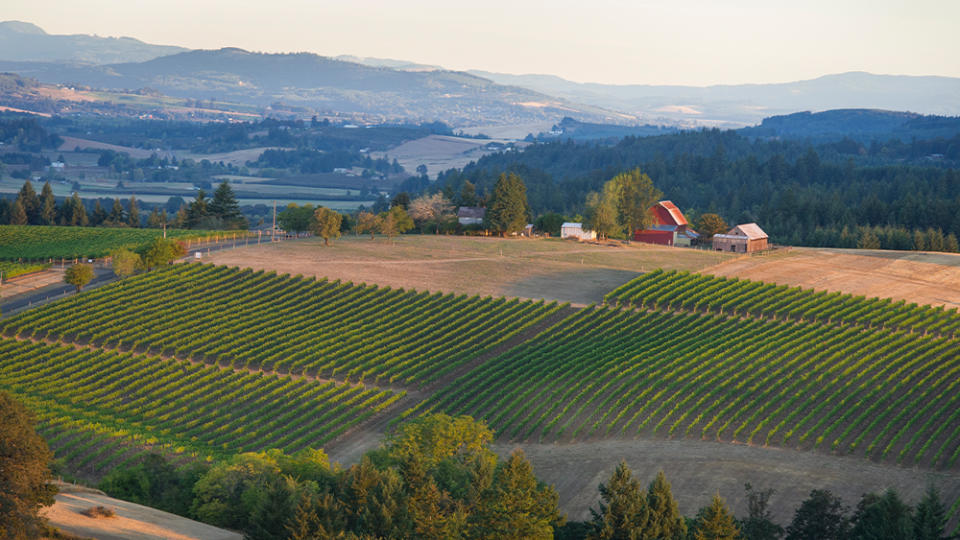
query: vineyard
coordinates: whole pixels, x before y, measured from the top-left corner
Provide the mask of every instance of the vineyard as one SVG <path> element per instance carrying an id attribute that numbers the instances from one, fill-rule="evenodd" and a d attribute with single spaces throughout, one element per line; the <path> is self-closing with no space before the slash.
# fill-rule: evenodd
<path id="1" fill-rule="evenodd" d="M 78 258 L 83 257 L 98 258 L 103 257 L 120 248 L 135 249 L 162 235 L 163 231 L 156 229 L 43 226 L 0 225 L 0 260 L 40 261 L 55 258 Z M 166 234 L 168 238 L 188 240 L 242 237 L 246 232 L 225 232 L 169 229 Z"/>
<path id="2" fill-rule="evenodd" d="M 681 310 L 783 320 L 816 321 L 839 325 L 853 324 L 873 328 L 904 329 L 947 336 L 960 336 L 960 315 L 956 308 L 949 309 L 876 298 L 869 299 L 836 292 L 830 293 L 747 280 L 730 279 L 695 273 L 657 270 L 635 279 L 607 294 L 606 303 L 619 303 L 645 309 L 664 310 Z"/>
<path id="3" fill-rule="evenodd" d="M 4 323 L 3 330 L 9 335 L 82 343 L 87 345 L 205 361 L 241 369 L 254 368 L 291 373 L 303 373 L 346 380 L 405 386 L 433 382 L 468 359 L 496 346 L 561 308 L 553 303 L 434 294 L 357 285 L 201 264 L 179 264 L 122 281 L 23 314 Z"/>
<path id="4" fill-rule="evenodd" d="M 3 280 L 9 279 L 23 275 L 41 271 L 49 267 L 49 264 L 25 264 L 0 261 L 0 274 Z"/>
<path id="5" fill-rule="evenodd" d="M 960 455 L 960 342 L 952 338 L 924 336 L 919 333 L 805 322 L 750 320 L 715 315 L 595 308 L 580 311 L 523 345 L 471 371 L 437 393 L 418 410 L 472 415 L 486 419 L 502 438 L 513 440 L 564 441 L 620 436 L 689 437 L 851 454 L 908 465 L 954 468 Z"/>
<path id="6" fill-rule="evenodd" d="M 204 458 L 220 458 L 239 452 L 278 448 L 290 451 L 319 447 L 404 396 L 388 390 L 212 367 L 146 356 L 5 339 L 0 339 L 0 388 L 11 393 L 37 412 L 41 430 L 58 456 L 75 470 L 103 468 L 130 459 L 138 453 L 131 448 L 152 448 Z"/>

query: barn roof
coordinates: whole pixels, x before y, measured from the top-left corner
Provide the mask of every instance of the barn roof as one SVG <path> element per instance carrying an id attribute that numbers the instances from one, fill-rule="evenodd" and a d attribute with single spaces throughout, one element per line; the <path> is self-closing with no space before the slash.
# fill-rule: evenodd
<path id="1" fill-rule="evenodd" d="M 458 218 L 477 218 L 482 219 L 485 215 L 485 208 L 481 207 L 467 207 L 459 207 L 457 214 Z"/>
<path id="2" fill-rule="evenodd" d="M 668 200 L 663 200 L 656 204 L 664 209 L 673 225 L 688 225 L 688 223 L 681 211 L 675 204 Z"/>
<path id="3" fill-rule="evenodd" d="M 740 236 L 745 236 L 751 240 L 768 238 L 768 235 L 755 223 L 748 223 L 739 225 L 730 230 L 728 234 Z"/>

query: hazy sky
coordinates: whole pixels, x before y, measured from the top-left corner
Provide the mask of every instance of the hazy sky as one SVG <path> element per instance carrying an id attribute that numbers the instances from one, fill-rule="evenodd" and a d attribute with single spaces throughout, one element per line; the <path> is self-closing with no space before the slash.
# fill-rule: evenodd
<path id="1" fill-rule="evenodd" d="M 654 84 L 709 84 L 789 81 L 854 70 L 888 74 L 960 76 L 960 0 L 577 0 L 479 0 L 468 2 L 457 0 L 0 0 L 0 20 L 21 20 L 36 23 L 51 33 L 93 33 L 103 36 L 132 36 L 149 42 L 197 48 L 241 47 L 250 50 L 273 52 L 308 51 L 330 56 L 345 54 L 402 59 L 457 69 L 479 69 L 512 73 L 550 73 L 577 81 Z"/>

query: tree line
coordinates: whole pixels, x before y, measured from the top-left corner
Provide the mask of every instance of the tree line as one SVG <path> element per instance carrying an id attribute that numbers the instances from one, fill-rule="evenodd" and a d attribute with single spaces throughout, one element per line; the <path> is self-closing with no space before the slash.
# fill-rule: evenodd
<path id="1" fill-rule="evenodd" d="M 141 204 L 133 195 L 126 201 L 115 198 L 109 210 L 102 205 L 99 199 L 95 200 L 92 210 L 88 212 L 88 204 L 75 193 L 58 203 L 49 182 L 44 183 L 39 196 L 28 179 L 13 200 L 0 199 L 0 224 L 23 225 L 98 226 L 110 227 L 161 228 L 168 225 L 175 228 L 223 230 L 247 229 L 248 223 L 241 211 L 233 191 L 228 182 L 222 182 L 213 193 L 212 199 L 208 199 L 204 190 L 198 190 L 195 200 L 181 205 L 174 217 L 170 218 L 162 205 L 154 205 L 149 215 L 143 215 L 140 211 Z"/>
<path id="2" fill-rule="evenodd" d="M 904 162 L 893 149 L 903 146 L 897 141 L 865 145 L 843 141 L 814 146 L 805 142 L 750 139 L 733 131 L 705 130 L 653 137 L 626 137 L 613 145 L 566 142 L 535 144 L 522 151 L 488 155 L 460 170 L 444 171 L 430 190 L 456 195 L 467 181 L 480 193 L 489 193 L 499 175 L 508 172 L 523 176 L 533 214 L 585 215 L 589 193 L 602 191 L 604 183 L 621 173 L 639 168 L 651 177 L 668 198 L 694 218 L 705 213 L 719 214 L 729 223 L 759 222 L 777 244 L 846 246 L 860 239 L 862 227 L 869 227 L 885 249 L 904 245 L 902 237 L 939 231 L 943 238 L 960 236 L 960 176 L 950 158 L 927 158 L 922 151 L 952 149 L 960 144 L 957 140 L 914 143 L 915 160 Z M 882 231 L 897 231 L 890 239 Z M 865 243 L 875 243 L 871 236 Z"/>

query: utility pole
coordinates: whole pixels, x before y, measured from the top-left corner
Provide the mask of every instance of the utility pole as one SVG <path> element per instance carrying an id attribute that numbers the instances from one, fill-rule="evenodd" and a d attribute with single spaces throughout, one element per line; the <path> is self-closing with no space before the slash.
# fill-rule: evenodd
<path id="1" fill-rule="evenodd" d="M 273 203 L 273 223 L 271 233 L 271 242 L 273 242 L 275 238 L 276 228 L 276 199 Z"/>

